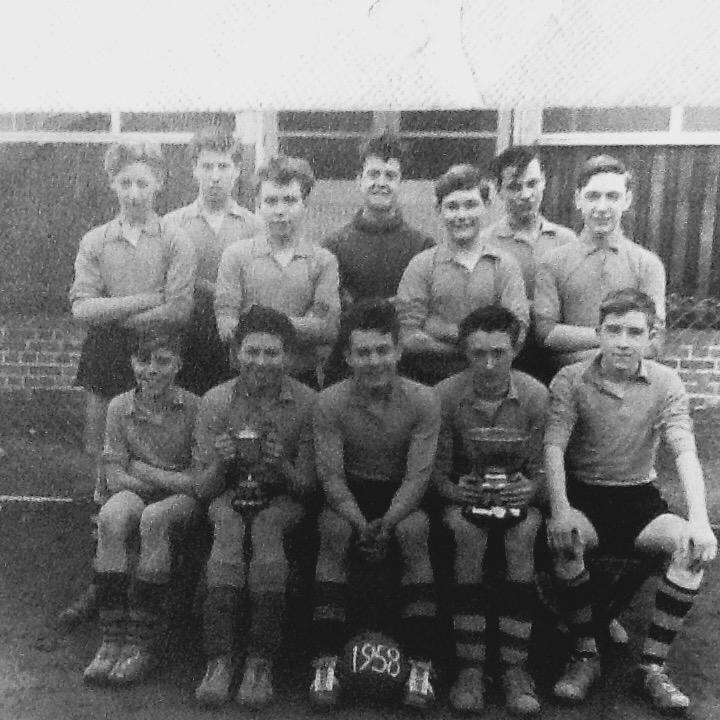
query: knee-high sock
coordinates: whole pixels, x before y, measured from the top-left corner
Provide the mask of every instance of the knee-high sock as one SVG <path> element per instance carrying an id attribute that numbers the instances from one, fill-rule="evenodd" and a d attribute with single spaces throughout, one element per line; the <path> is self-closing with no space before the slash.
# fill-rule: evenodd
<path id="1" fill-rule="evenodd" d="M 241 590 L 233 586 L 213 586 L 208 589 L 203 608 L 203 640 L 205 656 L 208 660 L 224 655 L 231 655 L 234 649 L 242 611 Z"/>
<path id="2" fill-rule="evenodd" d="M 124 573 L 102 573 L 94 572 L 93 584 L 97 587 L 97 599 L 100 625 L 104 642 L 120 642 L 124 640 L 127 627 L 129 577 Z"/>
<path id="3" fill-rule="evenodd" d="M 409 583 L 401 586 L 401 620 L 402 642 L 408 655 L 413 658 L 426 660 L 430 658 L 437 646 L 436 640 L 437 622 L 437 607 L 433 583 Z"/>
<path id="4" fill-rule="evenodd" d="M 128 629 L 128 641 L 152 650 L 157 650 L 158 642 L 163 635 L 163 625 L 166 618 L 165 603 L 168 587 L 166 583 L 160 584 L 146 582 L 135 579 L 130 596 L 130 607 Z"/>
<path id="5" fill-rule="evenodd" d="M 249 638 L 249 652 L 271 660 L 275 658 L 282 642 L 282 625 L 284 617 L 285 601 L 285 592 L 264 592 L 256 591 L 251 593 L 251 614 Z"/>
<path id="6" fill-rule="evenodd" d="M 346 583 L 316 581 L 314 589 L 313 625 L 312 629 L 313 639 L 313 648 L 316 657 L 332 655 L 339 655 L 346 640 L 347 602 L 348 587 Z"/>
<path id="7" fill-rule="evenodd" d="M 577 654 L 581 656 L 592 656 L 597 654 L 597 644 L 594 635 L 594 630 L 592 604 L 593 596 L 591 579 L 589 573 L 586 569 L 574 578 L 561 581 L 559 603 L 567 624 L 575 639 L 575 649 Z"/>
<path id="8" fill-rule="evenodd" d="M 686 588 L 669 579 L 666 574 L 662 579 L 656 593 L 654 610 L 643 648 L 641 660 L 642 664 L 651 664 L 664 665 L 671 646 L 686 617 L 692 606 L 698 592 L 697 588 Z"/>
<path id="9" fill-rule="evenodd" d="M 470 667 L 483 668 L 486 658 L 486 619 L 489 602 L 482 584 L 457 584 L 453 590 L 454 597 L 453 604 L 453 633 L 457 660 L 460 667 Z"/>
<path id="10" fill-rule="evenodd" d="M 500 659 L 504 666 L 524 665 L 527 661 L 533 614 L 536 603 L 536 589 L 534 583 L 505 581 L 501 588 L 499 601 Z"/>

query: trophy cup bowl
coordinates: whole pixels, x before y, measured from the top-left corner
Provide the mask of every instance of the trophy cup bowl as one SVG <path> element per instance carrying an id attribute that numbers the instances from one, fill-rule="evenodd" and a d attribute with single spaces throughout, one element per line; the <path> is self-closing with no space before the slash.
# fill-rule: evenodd
<path id="1" fill-rule="evenodd" d="M 268 501 L 256 476 L 262 455 L 261 447 L 262 437 L 259 431 L 254 428 L 245 426 L 233 434 L 237 449 L 237 457 L 232 470 L 235 494 L 231 501 L 231 505 L 235 511 L 252 513 L 264 508 Z"/>
<path id="2" fill-rule="evenodd" d="M 512 428 L 502 427 L 478 427 L 468 430 L 467 437 L 470 443 L 471 457 L 478 473 L 482 476 L 487 468 L 502 469 L 509 475 L 519 470 L 523 465 L 527 457 L 530 438 L 529 433 Z"/>
<path id="3" fill-rule="evenodd" d="M 463 508 L 463 513 L 466 518 L 474 522 L 500 521 L 506 523 L 522 520 L 526 515 L 526 508 L 506 507 L 498 500 L 493 501 L 493 493 L 499 493 L 511 480 L 512 475 L 522 469 L 528 457 L 530 436 L 527 432 L 513 428 L 503 427 L 477 427 L 469 430 L 466 437 L 469 443 L 469 450 L 474 467 L 474 486 L 480 488 L 488 494 L 490 500 L 488 506 L 468 505 Z"/>

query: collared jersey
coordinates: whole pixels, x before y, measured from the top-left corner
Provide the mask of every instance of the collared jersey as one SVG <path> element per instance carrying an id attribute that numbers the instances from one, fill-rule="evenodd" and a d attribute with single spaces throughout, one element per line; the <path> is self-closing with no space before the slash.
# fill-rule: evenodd
<path id="1" fill-rule="evenodd" d="M 410 260 L 418 253 L 433 246 L 435 242 L 433 238 L 409 226 L 399 211 L 384 222 L 374 222 L 365 217 L 361 208 L 350 223 L 323 240 L 321 244 L 336 255 L 339 265 L 340 287 L 350 295 L 354 301 L 370 298 L 390 298 L 395 296 L 400 279 Z"/>
<path id="2" fill-rule="evenodd" d="M 457 324 L 473 310 L 498 302 L 513 312 L 527 328 L 529 317 L 529 307 L 519 266 L 511 256 L 502 251 L 486 245 L 482 247 L 480 258 L 472 271 L 456 260 L 454 249 L 445 243 L 422 252 L 411 260 L 401 280 L 397 295 L 397 306 L 403 334 L 408 335 L 422 329 L 429 318 L 437 317 L 447 322 Z"/>
<path id="3" fill-rule="evenodd" d="M 528 298 L 533 299 L 535 284 L 535 277 L 537 266 L 550 251 L 569 243 L 577 242 L 577 236 L 572 230 L 564 226 L 550 222 L 540 215 L 538 225 L 532 232 L 526 232 L 512 229 L 508 217 L 504 216 L 495 223 L 484 229 L 480 236 L 484 243 L 491 244 L 511 254 L 519 264 L 523 277 Z"/>
<path id="4" fill-rule="evenodd" d="M 383 482 L 399 485 L 405 481 L 429 482 L 440 424 L 440 404 L 435 389 L 397 376 L 390 391 L 381 401 L 371 402 L 358 392 L 354 379 L 344 380 L 319 393 L 314 419 L 314 432 L 318 475 L 324 487 L 333 486 L 335 498 L 348 493 L 347 481 L 359 482 L 368 481 Z"/>
<path id="5" fill-rule="evenodd" d="M 191 462 L 192 436 L 200 400 L 195 394 L 174 387 L 171 402 L 160 410 L 152 411 L 141 402 L 138 392 L 134 390 L 120 394 L 111 400 L 108 407 L 103 458 L 106 462 L 119 464 L 125 468 L 136 459 L 157 468 L 169 471 L 183 471 L 188 469 Z"/>
<path id="6" fill-rule="evenodd" d="M 126 238 L 122 221 L 119 217 L 88 232 L 81 241 L 75 263 L 75 277 L 69 296 L 71 302 L 81 299 L 105 297 L 119 297 L 143 293 L 162 293 L 165 303 L 182 303 L 192 307 L 196 260 L 192 242 L 180 228 L 163 228 L 158 217 L 153 215 L 142 230 L 136 245 Z"/>
<path id="7" fill-rule="evenodd" d="M 312 416 L 317 393 L 308 387 L 290 377 L 284 377 L 278 397 L 259 399 L 249 394 L 240 377 L 212 388 L 202 397 L 195 428 L 193 452 L 194 463 L 202 469 L 220 461 L 214 445 L 216 436 L 227 433 L 233 436 L 241 429 L 248 426 L 261 430 L 273 429 L 277 434 L 288 459 L 294 464 L 303 487 L 310 491 L 315 485 L 314 454 L 312 432 Z"/>
<path id="8" fill-rule="evenodd" d="M 175 227 L 182 229 L 194 244 L 197 260 L 197 278 L 215 283 L 219 265 L 222 254 L 233 242 L 254 236 L 262 231 L 262 223 L 253 213 L 233 201 L 228 205 L 218 233 L 214 231 L 203 214 L 199 198 L 189 205 L 177 209 L 165 215 L 162 220 L 163 225 L 170 228 Z"/>
<path id="9" fill-rule="evenodd" d="M 599 353 L 593 360 L 578 363 L 562 368 L 550 384 L 551 406 L 545 434 L 545 444 L 565 449 L 566 470 L 569 475 L 591 484 L 602 485 L 637 485 L 651 481 L 657 446 L 661 435 L 676 456 L 685 451 L 696 450 L 686 391 L 676 371 L 652 360 L 642 360 L 636 377 L 622 384 L 611 383 L 602 375 Z"/>
<path id="10" fill-rule="evenodd" d="M 612 237 L 606 248 L 599 248 L 587 234 L 582 233 L 579 242 L 566 245 L 550 252 L 540 264 L 537 274 L 534 307 L 536 332 L 542 343 L 557 323 L 595 328 L 598 323 L 601 302 L 609 292 L 630 287 L 647 293 L 655 302 L 657 316 L 656 329 L 663 330 L 665 322 L 665 269 L 659 257 L 652 252 L 619 234 Z M 562 365 L 573 361 L 573 354 L 557 356 Z"/>
<path id="11" fill-rule="evenodd" d="M 445 379 L 436 386 L 442 404 L 442 421 L 432 480 L 439 486 L 446 478 L 456 482 L 459 476 L 470 473 L 473 468 L 473 453 L 468 431 L 478 427 L 504 427 L 527 432 L 530 438 L 523 454 L 527 461 L 525 472 L 530 478 L 537 480 L 542 470 L 543 440 L 549 400 L 548 389 L 537 380 L 522 372 L 512 370 L 508 392 L 498 403 L 487 403 L 476 393 L 472 370 L 468 369 Z"/>
<path id="12" fill-rule="evenodd" d="M 336 257 L 328 250 L 303 239 L 295 244 L 292 258 L 288 264 L 281 264 L 273 255 L 268 241 L 263 234 L 250 239 L 238 241 L 227 248 L 223 254 L 217 276 L 215 308 L 216 317 L 229 316 L 236 318 L 255 304 L 264 305 L 292 317 L 311 315 L 325 322 L 329 334 L 337 333 L 340 309 L 338 270 Z M 298 366 L 306 369 L 315 365 L 315 347 L 304 347 L 298 351 Z"/>

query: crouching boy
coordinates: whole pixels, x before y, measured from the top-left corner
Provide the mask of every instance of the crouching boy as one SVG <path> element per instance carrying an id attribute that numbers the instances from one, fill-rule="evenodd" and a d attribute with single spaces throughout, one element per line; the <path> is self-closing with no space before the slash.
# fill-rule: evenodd
<path id="1" fill-rule="evenodd" d="M 520 322 L 510 311 L 496 304 L 472 312 L 459 325 L 459 342 L 469 363 L 468 369 L 446 379 L 436 386 L 442 402 L 442 422 L 433 477 L 434 485 L 445 504 L 443 519 L 455 539 L 453 625 L 459 672 L 450 692 L 450 705 L 457 711 L 479 713 L 484 707 L 483 682 L 486 654 L 486 620 L 489 611 L 499 616 L 501 671 L 507 709 L 519 715 L 537 714 L 540 707 L 531 676 L 525 671 L 535 598 L 534 571 L 534 545 L 541 518 L 539 510 L 531 505 L 542 485 L 542 442 L 549 392 L 538 380 L 510 368 L 519 346 Z M 506 559 L 506 577 L 500 584 L 493 603 L 482 571 L 490 527 L 502 522 Z M 510 466 L 489 468 L 497 462 L 488 443 L 483 447 L 476 436 L 478 432 L 501 435 L 506 442 L 515 434 L 515 448 L 507 450 Z M 505 487 L 493 492 L 481 484 L 490 478 L 490 471 L 499 472 Z"/>
<path id="2" fill-rule="evenodd" d="M 170 579 L 173 543 L 197 521 L 200 511 L 194 482 L 188 471 L 191 459 L 192 436 L 199 399 L 174 385 L 180 366 L 179 344 L 168 336 L 148 335 L 140 339 L 130 356 L 137 388 L 114 397 L 108 407 L 104 452 L 108 488 L 111 496 L 101 507 L 98 518 L 98 544 L 94 564 L 102 642 L 94 658 L 84 671 L 84 681 L 92 683 L 128 684 L 142 680 L 157 662 L 157 643 L 162 625 L 167 585 Z M 130 550 L 131 542 L 139 536 L 139 557 Z"/>
<path id="3" fill-rule="evenodd" d="M 556 697 L 572 702 L 581 702 L 600 673 L 600 662 L 593 630 L 589 573 L 585 566 L 585 554 L 595 548 L 618 555 L 636 551 L 663 555 L 667 561 L 666 572 L 660 583 L 637 674 L 637 689 L 660 711 L 683 711 L 690 701 L 669 679 L 665 667 L 668 652 L 700 588 L 704 565 L 716 556 L 717 542 L 710 526 L 706 506 L 703 473 L 698 460 L 686 394 L 677 372 L 663 365 L 644 358 L 653 339 L 655 312 L 654 300 L 641 291 L 626 289 L 610 293 L 601 304 L 598 332 L 600 351 L 593 359 L 562 368 L 551 384 L 551 407 L 545 435 L 545 459 L 551 514 L 548 524 L 548 539 L 555 556 L 555 572 L 561 587 L 561 601 L 576 647 L 563 676 L 554 687 Z M 652 480 L 656 448 L 660 435 L 672 450 L 688 508 L 687 520 L 671 513 Z"/>

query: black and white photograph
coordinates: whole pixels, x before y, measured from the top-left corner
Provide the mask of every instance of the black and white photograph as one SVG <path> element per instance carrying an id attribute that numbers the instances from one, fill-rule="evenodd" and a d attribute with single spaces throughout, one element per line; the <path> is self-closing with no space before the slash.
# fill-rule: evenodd
<path id="1" fill-rule="evenodd" d="M 720 579 L 716 562 L 720 513 L 720 12 L 711 0 L 209 0 L 201 4 L 130 0 L 37 1 L 3 6 L 0 37 L 0 720 L 114 720 L 502 718 L 649 720 L 667 716 L 720 720 Z"/>

